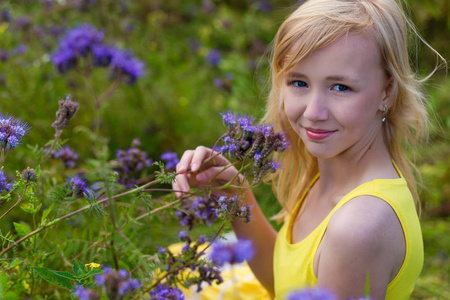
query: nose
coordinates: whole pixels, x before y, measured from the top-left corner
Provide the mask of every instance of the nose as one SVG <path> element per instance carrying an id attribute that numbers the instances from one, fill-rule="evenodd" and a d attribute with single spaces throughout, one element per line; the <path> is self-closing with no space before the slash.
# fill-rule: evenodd
<path id="1" fill-rule="evenodd" d="M 309 98 L 307 102 L 306 107 L 303 114 L 303 117 L 312 122 L 319 121 L 323 121 L 328 119 L 328 111 L 326 99 L 325 95 L 319 92 L 311 92 L 307 97 Z"/>

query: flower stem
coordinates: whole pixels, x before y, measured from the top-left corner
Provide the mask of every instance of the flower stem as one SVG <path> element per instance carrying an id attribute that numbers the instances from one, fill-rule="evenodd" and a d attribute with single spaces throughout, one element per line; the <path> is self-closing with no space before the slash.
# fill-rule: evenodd
<path id="1" fill-rule="evenodd" d="M 24 190 L 22 194 L 12 206 L 1 216 L 0 215 L 0 219 L 1 219 L 6 215 L 16 206 L 20 203 L 23 198 L 28 187 L 28 180 L 25 186 Z"/>
<path id="2" fill-rule="evenodd" d="M 67 214 L 61 217 L 57 218 L 43 226 L 38 228 L 16 241 L 12 244 L 0 252 L 0 256 L 29 238 L 46 229 L 58 223 L 63 220 L 71 217 L 92 207 L 92 205 L 97 205 L 106 202 L 110 198 L 106 197 L 97 201 L 96 203 L 87 205 L 77 210 Z M 111 197 L 111 199 L 115 199 L 124 196 L 141 190 L 147 187 L 159 182 L 159 180 L 154 180 L 141 186 L 125 192 Z"/>

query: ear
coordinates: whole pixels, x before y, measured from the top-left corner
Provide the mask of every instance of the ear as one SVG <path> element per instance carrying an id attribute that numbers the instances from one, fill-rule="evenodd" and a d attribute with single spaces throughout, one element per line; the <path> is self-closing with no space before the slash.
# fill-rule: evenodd
<path id="1" fill-rule="evenodd" d="M 386 81 L 384 87 L 382 101 L 381 99 L 379 110 L 380 108 L 381 112 L 386 104 L 388 108 L 390 107 L 393 100 L 394 91 L 395 89 L 394 87 L 395 85 L 393 77 L 391 75 Z"/>

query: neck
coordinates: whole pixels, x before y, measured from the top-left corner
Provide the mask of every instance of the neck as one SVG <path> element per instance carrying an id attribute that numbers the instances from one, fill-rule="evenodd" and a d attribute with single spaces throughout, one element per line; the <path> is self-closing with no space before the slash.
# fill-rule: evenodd
<path id="1" fill-rule="evenodd" d="M 343 153 L 333 158 L 322 159 L 318 159 L 318 166 L 320 174 L 320 179 L 318 187 L 320 193 L 324 195 L 329 193 L 336 194 L 346 194 L 354 188 L 359 185 L 377 178 L 399 178 L 393 166 L 387 147 L 384 142 L 381 129 L 373 138 L 359 145 L 355 145 Z"/>

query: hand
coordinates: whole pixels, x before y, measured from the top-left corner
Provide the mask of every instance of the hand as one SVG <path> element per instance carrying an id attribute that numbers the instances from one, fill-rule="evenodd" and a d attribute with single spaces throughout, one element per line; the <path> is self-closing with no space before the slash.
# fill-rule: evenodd
<path id="1" fill-rule="evenodd" d="M 176 167 L 176 170 L 178 174 L 172 186 L 175 191 L 176 196 L 179 198 L 183 196 L 183 192 L 188 193 L 190 192 L 190 187 L 193 187 L 201 189 L 206 187 L 215 188 L 223 186 L 235 178 L 238 173 L 237 169 L 224 157 L 217 152 L 203 146 L 199 146 L 194 150 L 189 150 L 185 151 Z"/>

